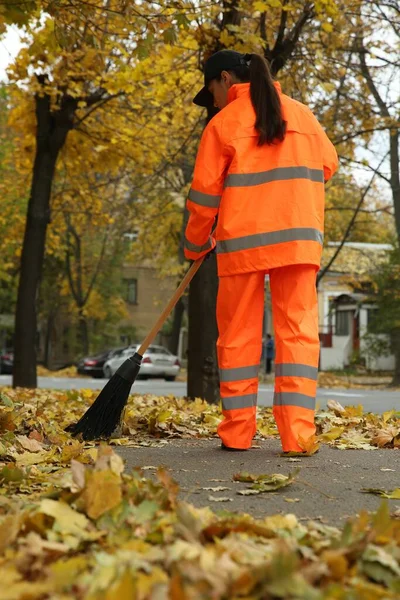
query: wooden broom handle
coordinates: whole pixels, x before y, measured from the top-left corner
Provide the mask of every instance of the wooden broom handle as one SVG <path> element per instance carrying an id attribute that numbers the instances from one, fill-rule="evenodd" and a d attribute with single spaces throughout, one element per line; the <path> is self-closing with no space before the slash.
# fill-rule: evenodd
<path id="1" fill-rule="evenodd" d="M 185 276 L 172 297 L 155 324 L 137 351 L 139 355 L 143 356 L 147 349 L 154 339 L 168 317 L 174 307 L 195 275 L 204 260 L 205 256 L 204 256 L 192 263 Z"/>

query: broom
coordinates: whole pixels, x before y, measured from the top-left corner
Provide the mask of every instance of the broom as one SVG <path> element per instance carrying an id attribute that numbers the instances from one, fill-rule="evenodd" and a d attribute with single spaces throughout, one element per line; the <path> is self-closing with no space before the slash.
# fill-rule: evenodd
<path id="1" fill-rule="evenodd" d="M 127 359 L 118 369 L 105 386 L 94 402 L 77 423 L 70 424 L 65 430 L 76 436 L 81 435 L 84 440 L 93 440 L 101 438 L 109 438 L 120 424 L 123 411 L 127 403 L 131 388 L 139 372 L 143 355 L 153 340 L 203 262 L 204 256 L 193 263 L 155 324 L 136 353 Z"/>

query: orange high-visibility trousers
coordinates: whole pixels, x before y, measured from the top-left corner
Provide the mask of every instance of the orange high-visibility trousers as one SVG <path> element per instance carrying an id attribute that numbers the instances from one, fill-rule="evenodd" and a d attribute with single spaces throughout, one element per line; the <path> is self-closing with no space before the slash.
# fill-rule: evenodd
<path id="1" fill-rule="evenodd" d="M 269 270 L 275 342 L 275 387 L 273 411 L 284 451 L 301 451 L 298 441 L 300 437 L 306 440 L 315 433 L 314 417 L 319 353 L 318 314 L 316 286 L 316 267 L 312 265 L 292 265 Z M 217 349 L 220 374 L 220 389 L 224 419 L 218 427 L 218 433 L 222 441 L 227 447 L 246 449 L 251 447 L 252 440 L 256 432 L 256 412 L 259 370 L 262 346 L 262 329 L 264 306 L 264 271 L 257 271 L 236 275 L 220 277 L 217 304 L 217 319 L 219 334 Z"/>

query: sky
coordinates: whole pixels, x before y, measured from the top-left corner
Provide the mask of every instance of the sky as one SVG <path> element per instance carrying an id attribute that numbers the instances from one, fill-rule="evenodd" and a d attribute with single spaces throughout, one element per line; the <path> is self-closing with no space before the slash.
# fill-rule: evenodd
<path id="1" fill-rule="evenodd" d="M 8 27 L 7 33 L 0 40 L 0 81 L 7 81 L 6 70 L 8 65 L 18 53 L 21 47 L 20 37 L 20 33 L 17 27 L 13 26 Z"/>

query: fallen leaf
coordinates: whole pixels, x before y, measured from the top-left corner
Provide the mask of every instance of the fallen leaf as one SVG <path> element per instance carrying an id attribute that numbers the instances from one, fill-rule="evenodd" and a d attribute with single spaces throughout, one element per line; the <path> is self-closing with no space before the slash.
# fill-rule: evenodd
<path id="1" fill-rule="evenodd" d="M 84 535 L 84 531 L 88 525 L 89 522 L 86 516 L 72 509 L 69 505 L 64 502 L 46 498 L 40 501 L 38 508 L 38 512 L 49 516 L 54 517 L 56 530 L 60 532 L 60 534 L 70 534 L 80 538 Z"/>
<path id="2" fill-rule="evenodd" d="M 39 432 L 36 430 L 32 430 L 29 435 L 29 439 L 34 439 L 39 442 L 43 442 L 43 435 Z"/>
<path id="3" fill-rule="evenodd" d="M 21 523 L 21 516 L 18 514 L 11 514 L 0 520 L 0 554 L 13 543 L 17 536 L 20 529 Z"/>
<path id="4" fill-rule="evenodd" d="M 4 467 L 0 468 L 0 482 L 4 481 L 7 482 L 20 482 L 24 479 L 25 475 L 24 471 L 16 466 L 12 463 L 7 463 Z"/>
<path id="5" fill-rule="evenodd" d="M 218 492 L 230 490 L 231 488 L 223 486 L 218 486 L 214 487 L 203 487 L 200 489 L 207 491 Z"/>
<path id="6" fill-rule="evenodd" d="M 39 451 L 34 453 L 32 452 L 24 452 L 20 454 L 14 453 L 13 456 L 15 458 L 17 466 L 23 466 L 25 467 L 38 464 L 50 462 L 53 458 L 56 452 L 56 448 L 52 448 L 54 449 L 48 451 L 44 450 Z"/>
<path id="7" fill-rule="evenodd" d="M 362 488 L 361 492 L 368 493 L 378 495 L 385 498 L 392 499 L 400 499 L 400 488 L 395 488 L 394 490 L 390 491 L 385 491 L 384 489 L 374 488 Z"/>
<path id="8" fill-rule="evenodd" d="M 342 434 L 345 429 L 344 427 L 332 427 L 332 428 L 322 434 L 319 435 L 318 438 L 321 441 L 326 442 L 330 442 L 335 440 L 339 438 Z"/>
<path id="9" fill-rule="evenodd" d="M 379 447 L 383 447 L 392 443 L 394 439 L 400 434 L 400 428 L 392 426 L 384 429 L 377 430 L 374 436 L 371 441 L 371 443 Z"/>
<path id="10" fill-rule="evenodd" d="M 43 445 L 35 439 L 28 438 L 27 436 L 16 436 L 16 438 L 22 447 L 30 452 L 38 452 L 43 450 Z"/>
<path id="11" fill-rule="evenodd" d="M 121 481 L 119 476 L 109 469 L 107 470 L 95 471 L 88 473 L 85 487 L 82 493 L 81 497 L 84 503 L 86 515 L 95 520 L 109 510 L 119 505 L 122 499 Z"/>
<path id="12" fill-rule="evenodd" d="M 209 497 L 208 495 L 208 501 L 213 502 L 229 502 L 233 501 L 233 499 L 228 497 L 222 497 L 224 496 L 219 497 L 215 497 L 210 495 Z"/>
<path id="13" fill-rule="evenodd" d="M 72 440 L 68 443 L 63 446 L 61 455 L 60 460 L 61 463 L 69 463 L 73 459 L 77 458 L 81 454 L 84 449 L 84 443 L 77 440 Z"/>
<path id="14" fill-rule="evenodd" d="M 80 462 L 73 459 L 71 462 L 71 468 L 72 480 L 73 482 L 71 486 L 71 490 L 74 494 L 83 490 L 85 486 L 85 466 Z"/>
<path id="15" fill-rule="evenodd" d="M 313 435 L 306 439 L 305 439 L 301 436 L 299 436 L 297 441 L 300 448 L 304 451 L 304 455 L 310 456 L 314 454 L 319 450 L 319 446 L 318 439 L 316 435 Z"/>
<path id="16" fill-rule="evenodd" d="M 10 408 L 14 408 L 14 404 L 12 400 L 5 394 L 2 392 L 0 392 L 0 402 L 5 406 Z"/>
<path id="17" fill-rule="evenodd" d="M 345 409 L 338 401 L 331 399 L 327 401 L 327 408 L 338 416 L 342 416 L 345 412 Z"/>
<path id="18" fill-rule="evenodd" d="M 274 491 L 291 484 L 300 471 L 300 469 L 296 469 L 293 473 L 289 473 L 289 475 L 277 474 L 265 474 L 257 475 L 243 472 L 233 475 L 233 481 L 253 483 L 251 490 L 255 490 L 259 493 Z M 251 495 L 242 493 L 244 491 L 238 491 L 238 494 L 243 495 Z"/>

